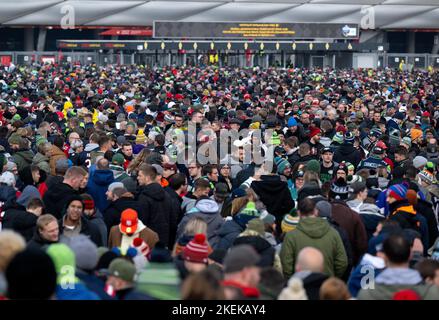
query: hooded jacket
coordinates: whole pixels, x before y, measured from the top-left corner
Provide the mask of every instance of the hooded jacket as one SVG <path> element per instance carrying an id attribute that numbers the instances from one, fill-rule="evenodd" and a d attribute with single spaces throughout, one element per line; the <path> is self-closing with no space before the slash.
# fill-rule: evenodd
<path id="1" fill-rule="evenodd" d="M 56 176 L 56 163 L 58 160 L 67 159 L 66 155 L 65 155 L 64 151 L 57 147 L 58 146 L 53 145 L 52 148 L 52 154 L 49 161 L 50 169 L 50 174 L 54 176 L 55 174 Z"/>
<path id="2" fill-rule="evenodd" d="M 241 245 L 244 244 L 252 246 L 260 256 L 260 260 L 258 264 L 261 267 L 273 267 L 275 260 L 275 254 L 276 252 L 274 248 L 267 240 L 260 236 L 252 235 L 246 236 L 240 236 L 235 239 L 233 246 Z"/>
<path id="3" fill-rule="evenodd" d="M 21 150 L 14 152 L 13 157 L 12 155 L 13 161 L 17 164 L 17 168 L 19 172 L 20 171 L 31 165 L 33 160 L 34 155 L 32 151 L 30 150 Z"/>
<path id="4" fill-rule="evenodd" d="M 359 293 L 357 298 L 360 300 L 391 300 L 396 292 L 409 289 L 415 291 L 422 300 L 439 300 L 439 287 L 432 285 L 428 285 L 422 284 L 422 279 L 418 271 L 410 269 L 400 268 L 387 268 L 376 277 L 374 289 L 362 289 Z"/>
<path id="5" fill-rule="evenodd" d="M 87 191 L 93 198 L 95 202 L 96 207 L 102 212 L 108 207 L 109 203 L 107 199 L 106 193 L 109 185 L 115 181 L 112 170 L 100 170 L 98 169 L 91 172 L 90 175 L 87 186 Z"/>
<path id="6" fill-rule="evenodd" d="M 324 273 L 331 276 L 342 277 L 347 267 L 348 263 L 347 256 L 340 236 L 335 229 L 331 227 L 327 221 L 323 219 L 315 217 L 310 217 L 306 218 L 301 218 L 296 229 L 287 233 L 282 244 L 280 255 L 284 276 L 288 278 L 292 276 L 299 252 L 304 248 L 310 246 L 320 250 L 324 257 Z"/>
<path id="7" fill-rule="evenodd" d="M 2 222 L 2 229 L 11 229 L 22 235 L 27 242 L 31 240 L 35 232 L 36 222 L 38 218 L 37 216 L 30 212 L 26 212 L 24 208 L 20 209 L 18 208 L 16 209 L 10 209 L 5 212 Z"/>
<path id="8" fill-rule="evenodd" d="M 358 212 L 366 230 L 367 237 L 368 241 L 371 237 L 372 238 L 378 224 L 385 219 L 384 215 L 381 213 L 379 208 L 374 204 L 365 203 L 361 203 L 358 201 L 354 200 L 346 202 L 351 209 Z"/>
<path id="9" fill-rule="evenodd" d="M 308 300 L 320 300 L 320 288 L 325 281 L 330 277 L 326 274 L 307 271 L 301 271 L 294 274 L 293 277 L 301 279 L 308 298 Z"/>
<path id="10" fill-rule="evenodd" d="M 234 220 L 226 220 L 218 232 L 218 241 L 214 249 L 219 249 L 226 250 L 232 247 L 233 243 L 238 236 L 245 230 L 245 227 L 244 227 L 239 224 Z"/>
<path id="11" fill-rule="evenodd" d="M 110 170 L 112 170 L 115 182 L 122 182 L 124 179 L 129 178 L 129 175 L 127 174 L 122 166 L 114 165 L 110 165 Z"/>
<path id="12" fill-rule="evenodd" d="M 207 224 L 207 238 L 209 243 L 213 248 L 219 240 L 218 236 L 218 232 L 224 222 L 219 212 L 219 208 L 217 203 L 213 200 L 209 199 L 202 199 L 196 203 L 195 207 L 187 212 L 178 226 L 177 233 L 177 239 L 184 233 L 184 229 L 189 220 L 195 217 L 202 218 Z"/>
<path id="13" fill-rule="evenodd" d="M 36 165 L 48 175 L 50 174 L 50 170 L 49 159 L 48 157 L 40 153 L 37 153 L 33 159 L 32 162 L 33 165 Z"/>
<path id="14" fill-rule="evenodd" d="M 334 154 L 333 161 L 340 163 L 343 161 L 352 163 L 356 169 L 361 160 L 361 153 L 351 144 L 347 144 L 343 143 L 339 148 L 338 147 Z"/>
<path id="15" fill-rule="evenodd" d="M 51 242 L 47 240 L 42 237 L 38 230 L 38 228 L 35 228 L 34 234 L 32 238 L 27 244 L 27 248 L 30 249 L 45 250 L 48 246 L 58 242 Z"/>
<path id="16" fill-rule="evenodd" d="M 177 228 L 177 223 L 178 213 L 174 206 L 171 198 L 167 192 L 157 183 L 152 183 L 145 186 L 141 186 L 138 193 L 137 198 L 143 209 L 147 226 L 157 233 L 161 242 L 166 246 L 170 247 L 171 249 L 175 241 L 175 236 Z"/>
<path id="17" fill-rule="evenodd" d="M 65 205 L 71 198 L 79 196 L 79 192 L 74 189 L 69 185 L 62 182 L 63 183 L 57 184 L 53 184 L 44 195 L 43 200 L 45 207 L 45 211 L 53 215 L 58 219 L 61 219 Z"/>
<path id="18" fill-rule="evenodd" d="M 282 219 L 285 214 L 289 213 L 294 206 L 294 202 L 291 196 L 288 186 L 287 182 L 282 181 L 279 176 L 263 175 L 265 176 L 261 176 L 261 181 L 256 181 L 252 182 L 251 187 L 256 193 L 259 197 L 263 204 L 265 205 L 268 212 L 276 217 L 278 222 Z"/>

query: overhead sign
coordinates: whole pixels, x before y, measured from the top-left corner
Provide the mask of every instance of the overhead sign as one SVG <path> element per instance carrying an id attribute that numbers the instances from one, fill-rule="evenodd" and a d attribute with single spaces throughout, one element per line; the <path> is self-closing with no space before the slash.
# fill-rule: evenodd
<path id="1" fill-rule="evenodd" d="M 300 39 L 326 38 L 335 39 L 357 39 L 359 36 L 359 28 L 358 24 L 346 24 L 324 23 L 320 24 L 314 23 L 270 23 L 228 22 L 182 22 L 160 21 L 154 21 L 153 30 L 153 37 L 158 38 L 261 38 L 277 38 Z"/>

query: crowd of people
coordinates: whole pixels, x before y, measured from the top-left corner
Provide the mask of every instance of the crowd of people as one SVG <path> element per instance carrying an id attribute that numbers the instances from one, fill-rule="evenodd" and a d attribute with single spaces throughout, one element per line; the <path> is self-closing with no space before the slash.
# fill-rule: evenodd
<path id="1" fill-rule="evenodd" d="M 439 186 L 438 181 L 439 73 L 435 71 L 300 69 L 262 68 L 172 67 L 70 65 L 35 64 L 0 68 L 0 299 L 114 300 L 197 299 L 339 300 L 360 299 L 428 300 L 439 299 Z M 229 132 L 244 132 L 240 138 L 225 137 L 228 148 L 225 154 L 214 148 Z"/>

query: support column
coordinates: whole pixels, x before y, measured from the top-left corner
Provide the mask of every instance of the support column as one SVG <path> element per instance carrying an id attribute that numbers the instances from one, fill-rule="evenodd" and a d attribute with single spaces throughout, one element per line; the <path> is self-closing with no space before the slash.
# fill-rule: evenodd
<path id="1" fill-rule="evenodd" d="M 47 29 L 42 27 L 40 28 L 39 29 L 38 39 L 37 46 L 37 51 L 43 51 L 45 50 L 45 46 L 47 33 Z"/>
<path id="2" fill-rule="evenodd" d="M 416 36 L 415 32 L 411 31 L 410 31 L 408 32 L 407 33 L 407 52 L 410 53 L 415 53 L 415 46 Z"/>
<path id="3" fill-rule="evenodd" d="M 434 54 L 434 55 L 439 53 L 439 33 L 436 33 L 434 36 L 434 42 L 432 50 L 432 54 Z"/>
<path id="4" fill-rule="evenodd" d="M 24 31 L 24 51 L 33 51 L 35 50 L 34 41 L 34 28 L 25 28 Z"/>

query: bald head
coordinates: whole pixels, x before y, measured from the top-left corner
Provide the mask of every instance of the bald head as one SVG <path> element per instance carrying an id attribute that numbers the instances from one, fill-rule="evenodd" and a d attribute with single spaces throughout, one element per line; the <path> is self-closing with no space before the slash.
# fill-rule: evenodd
<path id="1" fill-rule="evenodd" d="M 295 267 L 297 272 L 302 271 L 307 271 L 319 273 L 323 272 L 324 266 L 324 258 L 322 253 L 317 249 L 310 247 L 304 247 L 299 253 L 297 258 L 297 262 Z"/>

